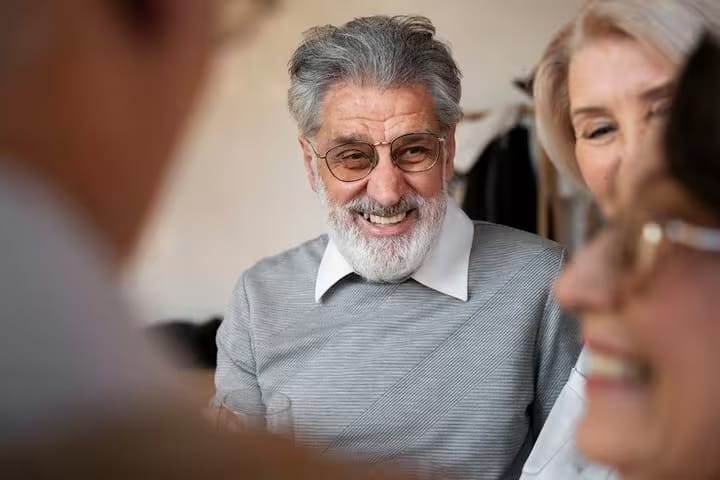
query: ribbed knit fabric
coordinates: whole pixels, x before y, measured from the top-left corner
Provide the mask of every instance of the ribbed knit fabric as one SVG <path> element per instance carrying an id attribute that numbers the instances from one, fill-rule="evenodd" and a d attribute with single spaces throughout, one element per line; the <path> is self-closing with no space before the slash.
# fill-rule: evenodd
<path id="1" fill-rule="evenodd" d="M 260 389 L 264 403 L 272 403 L 274 394 L 280 391 L 291 398 L 296 440 L 330 454 L 343 454 L 373 462 L 401 464 L 412 470 L 465 479 L 518 479 L 524 462 L 556 398 L 568 378 L 579 351 L 576 322 L 561 314 L 551 295 L 551 287 L 562 266 L 565 252 L 558 245 L 510 228 L 484 223 L 476 223 L 469 270 L 469 299 L 467 303 L 434 291 L 412 280 L 397 284 L 368 283 L 354 274 L 344 278 L 324 296 L 321 303 L 314 302 L 314 287 L 318 267 L 328 240 L 325 235 L 275 257 L 265 259 L 241 275 L 217 338 L 219 350 L 216 383 L 219 397 L 232 389 Z"/>

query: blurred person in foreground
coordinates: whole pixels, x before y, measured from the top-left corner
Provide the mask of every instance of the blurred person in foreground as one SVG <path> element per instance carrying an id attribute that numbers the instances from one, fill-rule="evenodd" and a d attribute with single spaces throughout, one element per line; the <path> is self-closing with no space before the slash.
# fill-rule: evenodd
<path id="1" fill-rule="evenodd" d="M 601 208 L 607 208 L 611 191 L 610 186 L 618 182 L 628 185 L 649 159 L 643 152 L 648 138 L 655 138 L 664 126 L 672 103 L 677 75 L 705 29 L 720 31 L 720 3 L 715 0 L 588 0 L 575 17 L 555 35 L 544 51 L 533 80 L 539 138 L 555 165 L 571 179 L 590 193 Z M 524 469 L 524 480 L 554 479 L 566 475 L 581 475 L 585 478 L 599 480 L 610 477 L 609 471 L 585 461 L 575 448 L 573 433 L 584 407 L 587 354 L 583 352 L 546 424 L 538 442 Z"/>
<path id="2" fill-rule="evenodd" d="M 218 337 L 217 399 L 236 388 L 254 392 L 270 403 L 278 393 L 291 397 L 298 440 L 331 455 L 349 455 L 380 464 L 400 463 L 419 473 L 440 473 L 466 479 L 515 479 L 575 361 L 579 348 L 575 321 L 560 313 L 550 289 L 564 262 L 564 250 L 553 242 L 503 226 L 471 221 L 445 192 L 454 172 L 455 128 L 460 118 L 461 75 L 447 45 L 438 39 L 431 20 L 419 16 L 361 17 L 340 26 L 319 26 L 308 31 L 290 60 L 289 106 L 298 124 L 299 140 L 309 184 L 325 209 L 328 233 L 255 265 L 240 277 Z"/>
<path id="3" fill-rule="evenodd" d="M 319 463 L 280 439 L 251 434 L 228 437 L 212 430 L 184 400 L 189 393 L 179 387 L 162 354 L 145 345 L 135 331 L 117 289 L 117 269 L 133 248 L 194 100 L 206 74 L 216 33 L 214 26 L 220 3 L 207 0 L 3 0 L 0 4 L 0 303 L 3 330 L 0 339 L 0 474 L 4 478 L 228 478 L 354 478 L 356 471 Z"/>
<path id="4" fill-rule="evenodd" d="M 579 449 L 592 459 L 615 467 L 624 480 L 720 479 L 720 377 L 717 373 L 720 358 L 720 208 L 720 52 L 718 38 L 708 36 L 691 58 L 679 85 L 663 139 L 649 139 L 643 150 L 649 157 L 636 182 L 618 179 L 606 229 L 576 257 L 558 282 L 556 291 L 563 306 L 583 316 L 583 334 L 589 353 L 587 410 L 578 430 Z"/>

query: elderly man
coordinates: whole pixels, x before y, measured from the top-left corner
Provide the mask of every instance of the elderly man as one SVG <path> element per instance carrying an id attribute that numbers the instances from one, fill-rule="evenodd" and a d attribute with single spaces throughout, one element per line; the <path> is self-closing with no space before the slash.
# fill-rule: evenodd
<path id="1" fill-rule="evenodd" d="M 356 19 L 340 27 L 326 26 L 310 30 L 290 61 L 289 107 L 298 123 L 308 181 L 326 209 L 329 233 L 256 265 L 241 276 L 218 336 L 217 402 L 234 389 L 258 392 L 268 405 L 280 394 L 291 398 L 297 439 L 330 454 L 345 454 L 380 463 L 399 463 L 418 472 L 476 479 L 517 478 L 560 389 L 564 386 L 578 353 L 575 324 L 561 314 L 551 294 L 551 286 L 563 263 L 564 253 L 558 245 L 502 226 L 471 222 L 446 195 L 446 184 L 453 174 L 454 132 L 460 116 L 460 73 L 446 45 L 435 39 L 435 28 L 425 17 L 374 17 Z"/>

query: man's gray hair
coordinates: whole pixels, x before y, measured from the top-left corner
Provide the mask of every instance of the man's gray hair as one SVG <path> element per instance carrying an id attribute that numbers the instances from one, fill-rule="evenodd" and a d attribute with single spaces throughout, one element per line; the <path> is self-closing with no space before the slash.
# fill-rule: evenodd
<path id="1" fill-rule="evenodd" d="M 421 84 L 425 86 L 434 100 L 437 119 L 442 128 L 454 127 L 461 118 L 460 99 L 461 95 L 460 72 L 452 57 L 449 46 L 435 38 L 435 28 L 429 19 L 421 16 L 372 16 L 355 19 L 340 27 L 329 25 L 312 28 L 305 33 L 305 37 L 294 53 L 289 63 L 291 82 L 288 95 L 289 108 L 303 135 L 314 136 L 320 128 L 320 116 L 321 104 L 328 89 L 338 82 L 351 82 L 358 85 L 371 85 L 380 88 L 391 88 Z"/>

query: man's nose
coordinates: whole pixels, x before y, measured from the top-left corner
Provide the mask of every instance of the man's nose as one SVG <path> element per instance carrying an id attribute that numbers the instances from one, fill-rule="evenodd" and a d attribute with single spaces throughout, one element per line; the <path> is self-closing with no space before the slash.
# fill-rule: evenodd
<path id="1" fill-rule="evenodd" d="M 407 188 L 404 174 L 392 161 L 389 150 L 389 146 L 382 145 L 378 147 L 378 163 L 371 173 L 366 187 L 368 196 L 384 206 L 391 206 L 397 204 L 406 192 Z"/>

